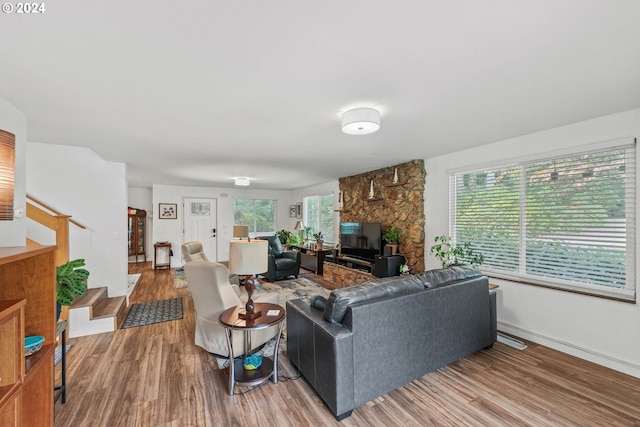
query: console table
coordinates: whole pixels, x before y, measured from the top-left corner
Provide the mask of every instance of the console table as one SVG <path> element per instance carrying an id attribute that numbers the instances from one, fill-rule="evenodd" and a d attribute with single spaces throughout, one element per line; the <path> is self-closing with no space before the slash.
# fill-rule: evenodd
<path id="1" fill-rule="evenodd" d="M 295 246 L 290 246 L 290 250 L 295 250 L 301 252 L 301 266 L 316 273 L 316 274 L 321 275 L 323 274 L 323 266 L 326 256 L 331 254 L 332 250 L 328 249 L 317 250 L 313 247 Z"/>

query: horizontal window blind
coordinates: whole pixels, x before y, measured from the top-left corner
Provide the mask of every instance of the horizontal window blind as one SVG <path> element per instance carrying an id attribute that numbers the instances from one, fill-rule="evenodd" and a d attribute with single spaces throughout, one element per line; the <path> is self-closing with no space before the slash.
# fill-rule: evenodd
<path id="1" fill-rule="evenodd" d="M 0 130 L 0 220 L 13 220 L 14 214 L 14 191 L 15 169 L 15 136 L 8 132 Z"/>
<path id="2" fill-rule="evenodd" d="M 625 299 L 635 299 L 635 248 L 636 162 L 635 143 L 627 146 L 601 150 L 466 173 L 458 172 L 451 175 L 451 232 L 455 242 L 470 242 L 473 248 L 484 255 L 483 270 L 530 282 L 604 295 L 613 295 Z"/>

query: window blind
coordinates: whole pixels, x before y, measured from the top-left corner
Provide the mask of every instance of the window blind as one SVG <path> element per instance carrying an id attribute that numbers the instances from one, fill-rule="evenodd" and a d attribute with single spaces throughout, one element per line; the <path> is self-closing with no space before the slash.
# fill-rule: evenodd
<path id="1" fill-rule="evenodd" d="M 13 220 L 14 214 L 14 191 L 15 169 L 15 136 L 8 132 L 0 130 L 0 220 Z"/>
<path id="2" fill-rule="evenodd" d="M 483 270 L 497 275 L 540 284 L 625 299 L 635 299 L 636 150 L 633 144 L 580 153 L 469 172 L 456 172 L 451 175 L 451 233 L 455 242 L 470 242 L 473 248 L 484 255 Z"/>

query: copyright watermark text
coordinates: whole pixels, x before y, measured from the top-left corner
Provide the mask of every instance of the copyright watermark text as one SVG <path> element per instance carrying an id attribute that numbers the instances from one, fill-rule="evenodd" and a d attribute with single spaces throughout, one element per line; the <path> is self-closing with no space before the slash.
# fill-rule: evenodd
<path id="1" fill-rule="evenodd" d="M 2 12 L 6 14 L 42 14 L 46 12 L 45 3 L 7 3 L 2 3 Z"/>

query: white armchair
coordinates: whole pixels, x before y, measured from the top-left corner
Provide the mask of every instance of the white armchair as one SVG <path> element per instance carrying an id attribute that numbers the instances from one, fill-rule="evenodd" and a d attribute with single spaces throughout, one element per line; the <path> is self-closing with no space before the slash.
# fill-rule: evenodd
<path id="1" fill-rule="evenodd" d="M 182 244 L 181 249 L 185 263 L 185 264 L 194 261 L 209 261 L 209 260 L 205 252 L 204 252 L 202 243 L 198 241 L 190 241 Z M 240 287 L 239 289 L 240 281 L 238 275 L 234 274 L 229 274 L 229 281 L 237 295 L 240 296 L 241 294 Z M 224 265 L 228 268 L 228 261 L 217 261 Z"/>
<path id="2" fill-rule="evenodd" d="M 193 298 L 195 310 L 195 344 L 209 352 L 218 355 L 227 357 L 229 353 L 225 335 L 225 330 L 218 322 L 220 314 L 225 310 L 231 307 L 245 304 L 236 293 L 229 282 L 229 273 L 227 267 L 222 264 L 208 261 L 192 261 L 185 264 L 185 271 L 189 289 Z M 274 326 L 266 329 L 251 332 L 251 344 L 255 348 L 266 342 L 277 334 L 278 328 Z M 244 331 L 233 331 L 232 338 L 235 358 L 252 349 L 245 349 Z M 269 293 L 254 296 L 254 302 L 266 302 L 278 304 L 278 293 Z"/>

